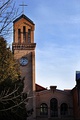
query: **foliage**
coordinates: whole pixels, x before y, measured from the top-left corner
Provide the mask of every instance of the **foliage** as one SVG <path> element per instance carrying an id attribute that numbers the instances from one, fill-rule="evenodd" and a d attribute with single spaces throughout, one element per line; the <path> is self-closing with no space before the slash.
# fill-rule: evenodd
<path id="1" fill-rule="evenodd" d="M 17 119 L 21 120 L 25 120 L 27 116 L 26 108 L 25 107 L 25 103 L 28 102 L 27 95 L 26 93 L 23 93 L 24 81 L 25 80 L 21 80 L 20 73 L 18 68 L 19 68 L 15 61 L 11 52 L 9 48 L 7 48 L 7 44 L 5 40 L 1 37 L 0 38 L 0 119 L 3 120 L 7 119 L 8 120 L 17 120 Z"/>
<path id="2" fill-rule="evenodd" d="M 18 79 L 19 74 L 20 74 L 18 65 L 15 61 L 13 57 L 13 54 L 12 54 L 10 49 L 8 47 L 7 49 L 7 44 L 5 40 L 2 38 L 0 38 L 0 82 L 2 82 L 2 81 L 7 79 L 7 78 L 12 80 L 13 81 Z"/>

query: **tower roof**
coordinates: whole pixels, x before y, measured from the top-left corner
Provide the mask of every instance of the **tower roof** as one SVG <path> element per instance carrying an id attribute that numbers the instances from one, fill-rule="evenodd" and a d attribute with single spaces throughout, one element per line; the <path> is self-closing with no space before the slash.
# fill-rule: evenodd
<path id="1" fill-rule="evenodd" d="M 33 22 L 33 21 L 23 14 L 22 15 L 13 21 L 13 23 L 14 23 L 23 18 L 25 19 L 34 25 L 35 25 Z"/>

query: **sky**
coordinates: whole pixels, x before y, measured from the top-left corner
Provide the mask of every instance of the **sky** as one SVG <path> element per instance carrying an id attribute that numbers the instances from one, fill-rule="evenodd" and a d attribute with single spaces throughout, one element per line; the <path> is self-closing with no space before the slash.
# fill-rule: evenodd
<path id="1" fill-rule="evenodd" d="M 72 89 L 75 85 L 76 84 L 75 79 L 75 73 L 76 71 L 80 71 L 80 0 L 19 0 L 18 2 L 15 0 L 16 5 L 19 9 L 20 13 L 22 11 L 22 7 L 18 6 L 23 3 L 21 2 L 24 1 L 25 6 L 26 4 L 29 6 L 24 7 L 24 14 L 32 20 L 35 24 L 35 34 L 34 32 L 35 43 L 37 44 L 36 49 L 36 83 L 45 87 L 54 86 L 56 85 L 58 89 Z"/>

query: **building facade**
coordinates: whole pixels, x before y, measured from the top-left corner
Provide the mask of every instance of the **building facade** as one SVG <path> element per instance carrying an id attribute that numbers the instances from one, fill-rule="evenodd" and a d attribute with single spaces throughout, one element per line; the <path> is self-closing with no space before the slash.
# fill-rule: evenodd
<path id="1" fill-rule="evenodd" d="M 29 109 L 33 109 L 33 113 L 29 118 L 28 116 L 28 120 L 80 120 L 80 89 L 79 82 L 77 82 L 77 85 L 71 90 L 59 90 L 58 91 L 57 86 L 50 86 L 50 89 L 47 89 L 35 83 L 35 50 L 36 44 L 34 41 L 34 35 L 35 25 L 32 20 L 31 20 L 26 16 L 23 13 L 21 16 L 16 19 L 13 23 L 13 32 L 14 30 L 13 42 L 12 46 L 14 57 L 19 63 L 20 65 L 21 75 L 23 79 L 24 76 L 24 92 L 26 92 L 28 93 L 29 101 L 28 105 L 26 105 L 26 107 L 29 111 Z"/>
<path id="2" fill-rule="evenodd" d="M 73 104 L 72 95 L 72 91 L 70 90 L 62 90 L 64 91 L 56 89 L 56 86 L 50 86 L 50 88 L 51 89 L 47 90 L 48 89 L 39 91 L 37 92 L 36 90 L 36 109 L 37 115 L 36 113 L 37 120 L 44 118 L 46 120 L 51 119 L 55 119 L 53 120 L 57 119 L 59 120 L 60 118 L 60 120 L 64 119 L 64 116 L 66 120 L 70 120 L 69 119 L 73 120 Z"/>

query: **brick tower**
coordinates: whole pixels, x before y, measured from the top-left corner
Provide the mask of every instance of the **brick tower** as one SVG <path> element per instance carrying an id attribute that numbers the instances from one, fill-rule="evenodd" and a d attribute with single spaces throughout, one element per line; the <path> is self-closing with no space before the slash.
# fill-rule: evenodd
<path id="1" fill-rule="evenodd" d="M 26 16 L 23 14 L 21 16 L 16 19 L 13 23 L 13 28 L 14 32 L 12 48 L 13 49 L 14 57 L 19 63 L 20 64 L 21 76 L 25 78 L 24 83 L 24 91 L 29 93 L 29 95 L 27 95 L 31 98 L 29 98 L 29 102 L 28 105 L 26 105 L 27 110 L 28 109 L 32 109 L 34 110 L 33 114 L 30 119 L 33 120 L 31 119 L 35 117 L 35 51 L 36 43 L 34 43 L 34 31 L 35 25 L 32 20 L 31 20 Z"/>

